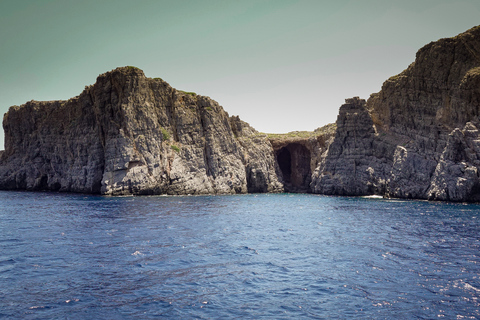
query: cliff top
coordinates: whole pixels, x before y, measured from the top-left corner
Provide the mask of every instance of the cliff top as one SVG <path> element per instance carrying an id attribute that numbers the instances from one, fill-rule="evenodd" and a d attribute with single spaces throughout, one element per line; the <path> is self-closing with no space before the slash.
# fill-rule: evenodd
<path id="1" fill-rule="evenodd" d="M 448 44 L 455 43 L 462 43 L 468 46 L 472 50 L 478 53 L 478 49 L 473 43 L 473 41 L 478 41 L 480 38 L 480 25 L 472 28 L 468 30 L 453 37 L 447 38 L 442 38 L 436 41 L 433 41 L 427 44 L 418 50 L 416 54 L 417 60 L 425 52 L 430 50 L 434 47 L 448 46 Z M 477 56 L 480 63 L 480 56 Z"/>
<path id="2" fill-rule="evenodd" d="M 301 140 L 316 139 L 321 136 L 334 136 L 336 129 L 336 123 L 332 123 L 316 129 L 313 131 L 294 131 L 286 133 L 281 134 L 271 133 L 259 133 L 259 135 L 266 135 L 268 139 L 272 141 L 283 142 L 293 142 Z"/>
<path id="3" fill-rule="evenodd" d="M 180 90 L 173 88 L 165 81 L 160 77 L 152 78 L 146 77 L 143 70 L 137 67 L 131 66 L 122 66 L 98 75 L 94 84 L 85 87 L 84 91 L 78 96 L 65 100 L 40 101 L 32 100 L 20 106 L 16 105 L 9 108 L 16 111 L 26 107 L 38 107 L 44 105 L 59 105 L 79 98 L 83 94 L 94 87 L 98 83 L 108 81 L 108 79 L 123 79 L 120 81 L 129 81 L 126 79 L 143 78 L 152 81 L 160 81 L 165 86 L 169 87 L 179 95 L 189 96 L 190 97 L 196 99 L 203 97 L 204 98 L 211 99 L 208 97 L 199 95 L 194 92 Z M 256 135 L 266 136 L 269 140 L 289 141 L 307 140 L 311 138 L 317 139 L 320 136 L 329 136 L 334 134 L 336 127 L 337 126 L 333 123 L 320 128 L 318 128 L 313 131 L 294 131 L 280 134 L 266 133 L 260 133 L 252 128 Z"/>

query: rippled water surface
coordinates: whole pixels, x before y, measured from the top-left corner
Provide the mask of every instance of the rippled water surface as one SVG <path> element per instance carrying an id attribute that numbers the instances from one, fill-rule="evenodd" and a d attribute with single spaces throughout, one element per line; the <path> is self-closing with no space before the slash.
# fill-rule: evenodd
<path id="1" fill-rule="evenodd" d="M 480 319 L 480 262 L 479 205 L 472 205 L 292 194 L 221 196 L 149 197 L 107 197 L 46 193 L 0 192 L 0 316 L 9 319 L 134 319 L 168 318 L 173 319 L 403 319 Z"/>

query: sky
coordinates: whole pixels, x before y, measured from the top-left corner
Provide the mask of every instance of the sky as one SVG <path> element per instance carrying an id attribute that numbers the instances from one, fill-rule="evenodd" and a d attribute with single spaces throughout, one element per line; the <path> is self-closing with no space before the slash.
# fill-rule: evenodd
<path id="1" fill-rule="evenodd" d="M 23 104 L 31 100 L 65 100 L 80 94 L 85 86 L 94 84 L 98 75 L 121 66 L 137 66 L 149 77 L 160 77 L 179 90 L 192 91 L 215 99 L 231 115 L 238 115 L 260 132 L 283 133 L 298 130 L 312 130 L 335 121 L 339 108 L 346 98 L 357 96 L 366 99 L 373 93 L 378 92 L 386 79 L 403 71 L 415 58 L 416 51 L 429 42 L 456 35 L 480 24 L 480 2 L 476 0 L 334 0 L 114 0 L 0 0 L 0 114 L 5 114 L 10 106 Z M 0 129 L 0 150 L 4 149 L 4 133 Z"/>

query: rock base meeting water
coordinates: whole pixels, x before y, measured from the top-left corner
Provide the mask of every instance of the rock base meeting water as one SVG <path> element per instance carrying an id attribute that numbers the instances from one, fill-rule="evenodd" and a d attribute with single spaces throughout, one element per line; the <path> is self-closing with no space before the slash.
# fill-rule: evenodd
<path id="1" fill-rule="evenodd" d="M 121 67 L 101 75 L 78 96 L 65 101 L 31 101 L 21 106 L 12 106 L 4 117 L 5 150 L 0 152 L 0 189 L 9 190 L 56 191 L 112 195 L 191 194 L 230 194 L 287 192 L 353 196 L 378 195 L 387 197 L 455 201 L 480 201 L 480 110 L 480 27 L 477 26 L 453 38 L 441 39 L 426 45 L 418 51 L 415 61 L 401 73 L 386 80 L 380 92 L 371 95 L 369 99 L 349 98 L 340 108 L 336 124 L 327 125 L 312 132 L 294 132 L 282 135 L 260 133 L 236 116 L 231 116 L 215 101 L 208 97 L 175 89 L 160 78 L 147 78 L 139 68 Z"/>

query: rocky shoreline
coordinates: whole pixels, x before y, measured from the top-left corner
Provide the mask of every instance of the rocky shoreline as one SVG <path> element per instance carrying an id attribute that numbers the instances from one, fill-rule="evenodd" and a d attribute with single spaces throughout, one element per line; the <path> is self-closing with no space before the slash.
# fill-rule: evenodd
<path id="1" fill-rule="evenodd" d="M 418 51 L 415 62 L 400 74 L 385 81 L 380 92 L 373 95 L 366 101 L 357 97 L 349 99 L 340 108 L 336 123 L 309 133 L 300 132 L 281 135 L 260 134 L 237 116 L 229 116 L 217 102 L 207 97 L 177 90 L 161 79 L 148 79 L 140 69 L 133 67 L 122 67 L 100 75 L 94 85 L 89 86 L 78 96 L 67 101 L 31 101 L 21 106 L 12 106 L 4 116 L 5 150 L 0 152 L 0 190 L 41 190 L 112 195 L 173 194 L 229 194 L 263 192 L 307 192 L 332 195 L 379 195 L 387 197 L 454 201 L 480 201 L 480 25 L 457 36 L 432 42 Z"/>

